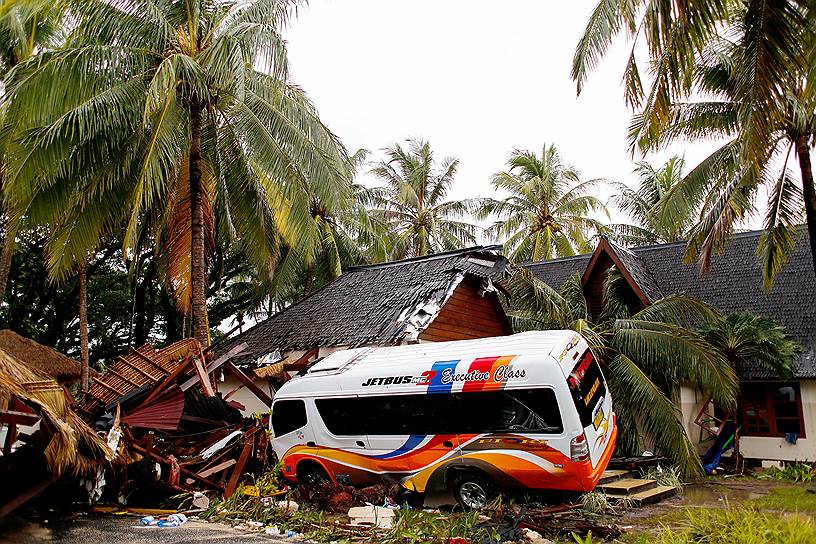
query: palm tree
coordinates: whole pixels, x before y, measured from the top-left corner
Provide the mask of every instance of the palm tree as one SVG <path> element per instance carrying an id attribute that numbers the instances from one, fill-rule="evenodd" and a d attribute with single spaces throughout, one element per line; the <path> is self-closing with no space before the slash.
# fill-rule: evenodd
<path id="1" fill-rule="evenodd" d="M 367 193 L 374 206 L 370 213 L 388 225 L 391 248 L 391 258 L 402 258 L 420 256 L 435 252 L 455 249 L 476 244 L 477 226 L 464 221 L 481 203 L 480 199 L 449 201 L 444 200 L 451 187 L 459 165 L 458 158 L 445 158 L 440 165 L 436 164 L 429 143 L 423 140 L 409 139 L 405 149 L 398 143 L 384 150 L 386 158 L 376 163 L 370 172 L 384 182 L 384 186 Z"/>
<path id="2" fill-rule="evenodd" d="M 690 232 L 688 259 L 698 258 L 705 269 L 713 255 L 726 244 L 735 226 L 755 210 L 756 197 L 765 187 L 769 195 L 765 216 L 765 231 L 760 239 L 758 253 L 766 287 L 770 287 L 776 274 L 783 266 L 796 242 L 796 230 L 805 215 L 814 262 L 816 268 L 816 196 L 810 159 L 810 147 L 816 134 L 816 96 L 809 74 L 802 73 L 796 86 L 789 89 L 783 101 L 775 104 L 776 114 L 770 127 L 771 137 L 765 144 L 759 172 L 741 163 L 740 152 L 748 135 L 739 116 L 741 101 L 738 90 L 745 72 L 751 69 L 740 42 L 722 39 L 712 44 L 697 64 L 696 91 L 700 98 L 694 101 L 677 101 L 672 104 L 671 116 L 664 127 L 652 136 L 642 138 L 639 146 L 645 150 L 651 150 L 677 138 L 716 138 L 726 142 L 672 188 L 666 200 L 687 202 L 703 207 L 700 222 Z M 788 169 L 792 151 L 798 158 L 801 187 Z M 631 134 L 639 132 L 644 120 L 637 116 Z"/>
<path id="3" fill-rule="evenodd" d="M 344 150 L 337 139 L 321 122 L 302 90 L 288 83 L 285 43 L 279 33 L 297 2 L 276 0 L 169 0 L 158 3 L 146 0 L 84 0 L 71 2 L 71 17 L 76 23 L 65 48 L 43 56 L 38 63 L 21 63 L 16 85 L 9 89 L 10 107 L 19 120 L 11 178 L 14 190 L 7 198 L 17 215 L 58 225 L 58 233 L 50 247 L 49 263 L 56 277 L 67 273 L 80 256 L 96 245 L 101 236 L 126 224 L 125 255 L 134 252 L 142 238 L 153 243 L 182 309 L 189 311 L 194 338 L 208 344 L 206 289 L 208 264 L 221 245 L 244 254 L 257 269 L 271 274 L 281 255 L 283 213 L 308 221 L 308 209 L 281 206 L 282 196 L 302 189 L 327 200 L 348 190 L 348 169 Z"/>
<path id="4" fill-rule="evenodd" d="M 693 137 L 728 134 L 731 142 L 688 175 L 696 181 L 688 189 L 697 189 L 695 197 L 706 202 L 707 210 L 689 248 L 689 258 L 699 257 L 702 268 L 707 268 L 712 254 L 726 244 L 735 222 L 745 218 L 758 185 L 772 186 L 772 197 L 766 218 L 767 231 L 760 248 L 767 286 L 784 262 L 794 242 L 790 226 L 798 219 L 797 207 L 805 211 L 814 263 L 816 269 L 816 195 L 810 163 L 812 105 L 807 77 L 812 65 L 814 12 L 810 4 L 797 0 L 784 0 L 777 2 L 732 2 L 709 0 L 700 2 L 640 0 L 630 3 L 599 0 L 576 50 L 572 74 L 580 92 L 589 72 L 597 66 L 613 40 L 625 33 L 634 44 L 624 74 L 627 104 L 638 111 L 630 135 L 632 145 L 644 150 L 679 133 Z M 769 169 L 790 119 L 794 121 L 790 135 L 800 163 L 804 202 L 798 202 L 797 190 L 783 169 L 782 175 Z M 644 39 L 649 55 L 651 87 L 645 93 L 636 56 L 638 41 Z M 707 85 L 715 87 L 715 99 L 683 112 L 683 107 Z M 713 80 L 700 79 L 700 59 L 708 60 L 709 68 L 720 60 L 725 72 L 703 69 Z M 719 120 L 713 122 L 702 115 L 702 108 Z M 729 104 L 724 108 L 721 94 L 724 90 Z M 722 87 L 723 78 L 730 79 L 727 90 Z M 717 187 L 706 192 L 706 183 Z"/>
<path id="5" fill-rule="evenodd" d="M 10 71 L 21 62 L 28 60 L 39 52 L 57 46 L 62 38 L 60 23 L 61 11 L 57 8 L 56 1 L 31 0 L 27 2 L 6 3 L 0 14 L 0 77 L 4 82 L 4 87 L 9 84 L 8 79 Z M 8 217 L 4 217 L 0 227 L 0 239 L 2 246 L 0 253 L 0 302 L 2 302 L 7 284 L 14 249 L 15 229 L 10 227 Z M 4 151 L 0 149 L 0 155 L 4 155 Z M 0 142 L 1 149 L 4 143 Z"/>
<path id="6" fill-rule="evenodd" d="M 755 315 L 745 312 L 739 312 L 705 324 L 700 329 L 701 336 L 724 355 L 736 369 L 749 369 L 756 365 L 784 379 L 791 379 L 793 364 L 798 358 L 802 349 L 801 345 L 791 339 L 783 327 L 770 318 Z"/>
<path id="7" fill-rule="evenodd" d="M 701 474 L 700 459 L 684 429 L 677 404 L 681 384 L 688 383 L 709 394 L 720 407 L 729 408 L 735 406 L 738 382 L 735 370 L 748 362 L 784 377 L 791 375 L 792 367 L 800 349 L 785 333 L 783 328 L 769 319 L 748 314 L 734 314 L 724 318 L 713 308 L 697 300 L 681 295 L 669 295 L 642 309 L 634 309 L 627 296 L 628 285 L 619 271 L 613 267 L 608 272 L 603 288 L 603 307 L 596 315 L 591 315 L 579 275 L 568 278 L 558 291 L 536 278 L 526 269 L 515 266 L 512 277 L 505 283 L 512 297 L 512 316 L 514 329 L 572 329 L 587 338 L 597 358 L 602 363 L 615 405 L 620 430 L 619 446 L 624 453 L 638 453 L 641 432 L 688 477 Z"/>
<path id="8" fill-rule="evenodd" d="M 502 201 L 490 200 L 482 207 L 480 218 L 485 219 L 495 214 L 498 218 L 485 232 L 495 240 L 504 242 L 505 250 L 515 262 L 527 262 L 572 255 L 591 251 L 591 238 L 603 229 L 601 223 L 589 216 L 593 213 L 608 214 L 604 205 L 598 198 L 589 193 L 601 180 L 581 181 L 579 174 L 574 168 L 564 163 L 554 145 L 544 145 L 540 157 L 531 151 L 514 150 L 508 161 L 508 170 L 494 175 L 492 183 L 497 191 L 509 192 L 509 196 Z"/>
<path id="9" fill-rule="evenodd" d="M 679 242 L 687 240 L 696 219 L 696 209 L 673 190 L 682 179 L 684 174 L 685 161 L 683 157 L 673 156 L 658 169 L 644 161 L 636 163 L 635 173 L 639 180 L 638 190 L 633 190 L 623 184 L 619 184 L 620 192 L 615 198 L 618 206 L 634 223 L 609 225 L 619 240 L 628 245 L 638 245 Z M 671 203 L 667 202 L 669 198 L 673 199 Z"/>

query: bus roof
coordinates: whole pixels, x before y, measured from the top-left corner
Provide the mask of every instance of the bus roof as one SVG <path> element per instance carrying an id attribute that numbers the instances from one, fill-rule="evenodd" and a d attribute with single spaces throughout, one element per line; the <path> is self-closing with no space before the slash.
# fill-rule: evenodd
<path id="1" fill-rule="evenodd" d="M 580 338 L 577 332 L 566 330 L 550 331 L 531 331 L 507 336 L 445 342 L 437 342 L 388 347 L 364 347 L 335 352 L 309 367 L 306 373 L 290 380 L 282 387 L 276 396 L 293 397 L 331 391 L 350 391 L 346 386 L 360 383 L 375 373 L 379 375 L 394 374 L 398 375 L 413 374 L 418 375 L 429 368 L 436 361 L 481 357 L 495 355 L 541 353 L 564 352 Z M 552 366 L 562 371 L 557 358 L 552 358 Z"/>

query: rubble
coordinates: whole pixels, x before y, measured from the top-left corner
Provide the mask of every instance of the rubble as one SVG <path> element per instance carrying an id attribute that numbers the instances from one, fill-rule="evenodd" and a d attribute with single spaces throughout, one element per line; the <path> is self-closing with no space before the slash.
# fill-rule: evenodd
<path id="1" fill-rule="evenodd" d="M 119 359 L 102 375 L 94 378 L 88 397 L 80 406 L 80 411 L 98 430 L 122 435 L 115 455 L 120 465 L 118 488 L 124 488 L 133 483 L 140 487 L 164 488 L 173 492 L 199 493 L 194 503 L 199 510 L 208 507 L 200 492 L 209 491 L 229 497 L 234 493 L 244 474 L 250 469 L 265 466 L 268 442 L 264 432 L 268 420 L 243 418 L 238 405 L 223 398 L 211 376 L 222 369 L 241 376 L 243 372 L 232 365 L 230 359 L 241 353 L 246 346 L 241 344 L 215 360 L 208 361 L 206 353 L 195 339 L 186 339 L 162 349 L 145 346 Z M 271 400 L 260 390 L 259 398 L 269 406 Z M 111 489 L 107 496 L 118 496 Z"/>

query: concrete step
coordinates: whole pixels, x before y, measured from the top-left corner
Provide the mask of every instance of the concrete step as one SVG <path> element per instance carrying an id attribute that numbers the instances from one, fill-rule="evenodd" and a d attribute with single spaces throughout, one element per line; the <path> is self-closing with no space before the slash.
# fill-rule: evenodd
<path id="1" fill-rule="evenodd" d="M 599 486 L 615 481 L 625 478 L 633 477 L 633 472 L 628 470 L 606 470 L 603 474 L 597 485 Z"/>
<path id="2" fill-rule="evenodd" d="M 608 495 L 617 497 L 628 496 L 657 487 L 657 483 L 653 480 L 634 478 L 623 478 L 621 479 L 612 481 L 598 486 L 598 489 L 602 491 Z"/>
<path id="3" fill-rule="evenodd" d="M 650 489 L 645 490 L 628 496 L 628 499 L 635 502 L 634 503 L 638 506 L 656 503 L 673 496 L 677 494 L 677 488 L 670 486 L 657 486 Z"/>

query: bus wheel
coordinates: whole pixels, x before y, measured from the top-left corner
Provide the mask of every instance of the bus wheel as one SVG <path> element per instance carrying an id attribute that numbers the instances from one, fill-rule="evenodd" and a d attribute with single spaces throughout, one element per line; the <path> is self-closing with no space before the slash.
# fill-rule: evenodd
<path id="1" fill-rule="evenodd" d="M 300 463 L 297 467 L 297 479 L 299 484 L 318 484 L 322 482 L 326 482 L 330 480 L 329 476 L 321 466 L 314 462 L 306 461 Z"/>
<path id="2" fill-rule="evenodd" d="M 494 489 L 492 483 L 486 478 L 478 474 L 470 472 L 465 472 L 455 480 L 453 489 L 456 500 L 465 508 L 474 510 L 484 508 L 492 498 L 494 494 Z"/>

